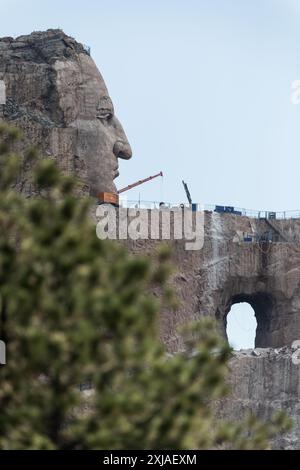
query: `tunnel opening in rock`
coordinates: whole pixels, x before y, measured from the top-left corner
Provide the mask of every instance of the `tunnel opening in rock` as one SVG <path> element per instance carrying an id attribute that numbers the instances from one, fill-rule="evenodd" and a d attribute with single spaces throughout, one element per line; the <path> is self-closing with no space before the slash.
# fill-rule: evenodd
<path id="1" fill-rule="evenodd" d="M 224 324 L 225 334 L 229 342 L 236 349 L 240 349 L 258 347 L 273 347 L 273 331 L 276 324 L 276 319 L 274 313 L 274 308 L 275 302 L 271 295 L 264 293 L 255 293 L 253 294 L 241 294 L 232 297 L 224 317 Z M 236 314 L 239 309 L 239 315 Z M 238 327 L 240 324 L 240 330 Z M 233 316 L 232 314 L 233 307 Z"/>
<path id="2" fill-rule="evenodd" d="M 228 341 L 230 345 L 234 350 L 249 349 L 255 347 L 255 341 L 257 325 L 257 322 L 254 311 L 250 304 L 245 302 L 240 302 L 242 303 L 237 303 L 232 306 L 227 316 L 227 326 L 226 330 Z"/>

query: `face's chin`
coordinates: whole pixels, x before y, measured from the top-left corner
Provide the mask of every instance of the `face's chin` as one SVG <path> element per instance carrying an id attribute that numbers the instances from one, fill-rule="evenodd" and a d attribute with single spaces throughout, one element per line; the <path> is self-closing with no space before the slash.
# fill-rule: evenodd
<path id="1" fill-rule="evenodd" d="M 99 176 L 98 181 L 94 181 L 94 183 L 90 184 L 90 196 L 94 197 L 98 197 L 99 193 L 103 192 L 117 194 L 117 188 L 114 182 L 114 178 L 117 177 L 112 174 L 111 173 L 109 177 L 102 175 L 101 176 L 101 181 Z M 99 183 L 100 180 L 100 185 Z"/>
<path id="2" fill-rule="evenodd" d="M 112 178 L 113 182 L 116 178 L 118 178 L 120 173 L 119 172 L 119 168 L 118 159 L 116 162 L 115 168 L 113 169 L 112 176 L 113 174 Z"/>
<path id="3" fill-rule="evenodd" d="M 114 175 L 112 183 L 112 188 L 111 192 L 115 194 L 117 194 L 118 191 L 117 188 L 115 181 L 118 177 L 119 176 L 119 172 L 118 171 L 114 173 Z"/>
<path id="4" fill-rule="evenodd" d="M 111 176 L 109 180 L 107 180 L 107 184 L 103 185 L 103 191 L 106 192 L 112 193 L 116 194 L 117 193 L 117 189 L 116 185 L 114 181 L 117 176 Z"/>
<path id="5" fill-rule="evenodd" d="M 112 185 L 112 190 L 110 192 L 117 194 L 118 191 L 115 183 L 114 182 L 113 180 Z"/>

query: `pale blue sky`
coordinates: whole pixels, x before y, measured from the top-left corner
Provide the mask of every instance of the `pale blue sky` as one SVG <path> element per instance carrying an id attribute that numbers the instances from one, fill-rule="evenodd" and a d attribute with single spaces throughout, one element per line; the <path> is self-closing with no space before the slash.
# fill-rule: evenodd
<path id="1" fill-rule="evenodd" d="M 91 47 L 92 55 L 104 77 L 115 105 L 116 112 L 125 129 L 134 151 L 132 161 L 121 163 L 121 175 L 117 181 L 119 187 L 162 170 L 165 174 L 163 186 L 157 180 L 128 193 L 128 197 L 152 200 L 180 201 L 186 199 L 180 180 L 186 180 L 195 201 L 230 205 L 258 209 L 300 209 L 298 190 L 300 163 L 300 106 L 291 105 L 290 99 L 292 81 L 300 78 L 300 0 L 154 0 L 147 2 L 132 0 L 67 0 L 61 1 L 51 0 L 0 0 L 1 36 L 15 36 L 37 30 L 60 27 L 67 33 Z"/>
<path id="2" fill-rule="evenodd" d="M 153 0 L 149 1 L 125 0 L 25 0 L 0 0 L 1 36 L 15 36 L 49 28 L 60 28 L 80 41 L 90 46 L 93 57 L 104 77 L 117 112 L 135 152 L 131 161 L 121 162 L 121 175 L 117 181 L 119 188 L 161 170 L 165 173 L 163 185 L 156 180 L 128 193 L 129 199 L 160 200 L 180 202 L 186 199 L 180 180 L 186 179 L 195 202 L 215 203 L 264 210 L 300 209 L 299 191 L 300 155 L 300 106 L 291 105 L 291 85 L 294 80 L 300 80 L 300 0 Z M 233 331 L 238 332 L 238 320 L 235 312 L 231 319 Z M 247 306 L 237 306 L 243 312 L 247 312 Z M 251 339 L 248 331 L 245 341 Z M 245 332 L 240 332 L 240 340 Z"/>
<path id="3" fill-rule="evenodd" d="M 241 303 L 233 305 L 227 317 L 227 334 L 229 342 L 232 347 L 237 350 L 242 349 L 249 349 L 254 348 L 257 323 L 255 316 L 254 311 L 251 306 L 247 303 Z"/>

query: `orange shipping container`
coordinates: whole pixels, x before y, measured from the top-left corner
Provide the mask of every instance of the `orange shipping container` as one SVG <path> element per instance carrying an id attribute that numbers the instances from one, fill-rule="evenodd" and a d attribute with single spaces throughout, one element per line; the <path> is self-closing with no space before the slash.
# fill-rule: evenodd
<path id="1" fill-rule="evenodd" d="M 111 193 L 107 192 L 100 192 L 98 195 L 98 199 L 100 204 L 112 204 L 118 206 L 119 204 L 119 198 L 118 194 Z"/>

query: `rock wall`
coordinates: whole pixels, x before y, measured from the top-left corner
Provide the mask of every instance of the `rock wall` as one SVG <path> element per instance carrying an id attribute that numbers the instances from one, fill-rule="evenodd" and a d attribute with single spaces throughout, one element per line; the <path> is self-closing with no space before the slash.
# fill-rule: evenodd
<path id="1" fill-rule="evenodd" d="M 229 418 L 239 422 L 247 413 L 252 412 L 265 421 L 269 421 L 272 415 L 277 411 L 283 411 L 292 419 L 293 427 L 291 431 L 285 434 L 277 436 L 272 443 L 273 449 L 300 449 L 300 367 L 299 363 L 300 349 L 284 347 L 277 349 L 267 348 L 235 352 L 230 363 L 230 379 L 232 392 L 230 397 L 220 403 L 216 413 L 222 418 Z"/>
<path id="2" fill-rule="evenodd" d="M 182 347 L 178 330 L 181 325 L 206 315 L 216 318 L 222 335 L 226 338 L 226 319 L 232 305 L 238 302 L 245 301 L 251 304 L 255 312 L 257 320 L 256 349 L 245 351 L 235 352 L 230 364 L 230 380 L 233 394 L 217 408 L 218 415 L 226 419 L 239 420 L 249 411 L 254 411 L 258 416 L 267 421 L 276 410 L 283 410 L 293 419 L 294 427 L 290 433 L 277 437 L 272 444 L 275 449 L 300 449 L 300 364 L 293 362 L 293 357 L 299 358 L 296 348 L 291 348 L 292 343 L 300 338 L 300 220 L 290 220 L 272 221 L 272 229 L 265 219 L 254 219 L 228 214 L 219 214 L 215 212 L 205 212 L 205 235 L 203 248 L 198 251 L 185 251 L 185 240 L 172 240 L 164 242 L 171 245 L 175 272 L 172 283 L 180 302 L 180 308 L 176 311 L 169 310 L 162 312 L 160 328 L 162 340 L 170 351 L 174 352 Z M 146 240 L 126 241 L 130 249 L 135 253 L 151 253 L 161 241 Z"/>
<path id="3" fill-rule="evenodd" d="M 176 273 L 172 281 L 181 302 L 181 307 L 178 312 L 164 312 L 161 322 L 162 339 L 173 352 L 180 347 L 180 339 L 176 332 L 178 325 L 208 315 L 216 318 L 223 336 L 226 337 L 226 319 L 232 305 L 239 302 L 248 302 L 254 309 L 257 321 L 256 347 L 280 347 L 288 345 L 300 337 L 300 242 L 300 219 L 272 221 L 274 228 L 270 229 L 268 222 L 264 219 L 256 219 L 228 214 L 221 214 L 214 212 L 206 212 L 204 220 L 205 225 L 203 249 L 196 251 L 186 251 L 185 240 L 170 240 L 164 242 L 171 244 Z M 130 241 L 126 243 L 135 252 L 151 252 L 160 241 L 142 240 Z M 278 240 L 278 232 L 288 237 L 286 241 Z M 263 241 L 266 233 L 277 241 Z"/>

